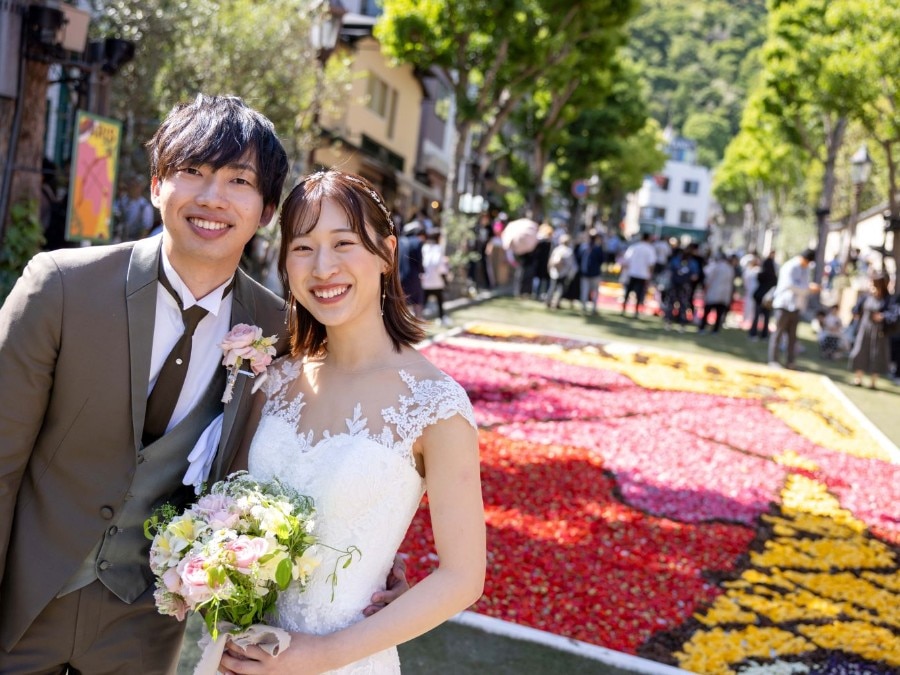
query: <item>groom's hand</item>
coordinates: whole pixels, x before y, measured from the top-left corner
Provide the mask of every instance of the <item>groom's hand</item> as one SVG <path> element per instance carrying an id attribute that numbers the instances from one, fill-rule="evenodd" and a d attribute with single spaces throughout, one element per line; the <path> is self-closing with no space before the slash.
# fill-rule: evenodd
<path id="1" fill-rule="evenodd" d="M 363 610 L 363 614 L 368 617 L 378 612 L 388 604 L 399 597 L 410 588 L 409 584 L 406 578 L 406 566 L 404 561 L 398 553 L 394 559 L 394 564 L 387 578 L 386 585 L 386 590 L 374 593 L 371 598 L 371 604 Z"/>

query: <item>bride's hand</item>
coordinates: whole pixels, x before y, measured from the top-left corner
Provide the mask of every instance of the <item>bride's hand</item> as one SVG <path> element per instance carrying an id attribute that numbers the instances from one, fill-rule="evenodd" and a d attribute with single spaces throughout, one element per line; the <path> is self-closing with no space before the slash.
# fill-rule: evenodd
<path id="1" fill-rule="evenodd" d="M 317 675 L 333 668 L 331 664 L 318 662 L 319 650 L 315 649 L 319 641 L 317 636 L 298 633 L 291 633 L 290 647 L 273 657 L 257 646 L 248 646 L 245 650 L 229 642 L 220 662 L 219 671 L 222 675 Z"/>
<path id="2" fill-rule="evenodd" d="M 406 567 L 405 562 L 398 553 L 394 559 L 394 563 L 386 581 L 386 590 L 374 593 L 371 598 L 371 604 L 363 610 L 364 616 L 371 616 L 399 597 L 408 590 L 410 586 L 406 577 Z"/>

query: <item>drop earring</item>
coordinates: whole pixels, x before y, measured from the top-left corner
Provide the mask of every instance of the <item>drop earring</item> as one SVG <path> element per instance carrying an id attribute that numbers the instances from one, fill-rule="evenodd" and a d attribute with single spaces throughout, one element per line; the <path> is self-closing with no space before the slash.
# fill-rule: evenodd
<path id="1" fill-rule="evenodd" d="M 288 296 L 286 309 L 284 319 L 284 325 L 287 326 L 291 312 L 293 308 L 294 302 L 292 292 L 289 292 L 289 296 Z"/>
<path id="2" fill-rule="evenodd" d="M 381 279 L 382 294 L 381 295 L 381 316 L 384 317 L 384 309 L 386 294 L 386 286 L 384 274 L 382 274 Z"/>

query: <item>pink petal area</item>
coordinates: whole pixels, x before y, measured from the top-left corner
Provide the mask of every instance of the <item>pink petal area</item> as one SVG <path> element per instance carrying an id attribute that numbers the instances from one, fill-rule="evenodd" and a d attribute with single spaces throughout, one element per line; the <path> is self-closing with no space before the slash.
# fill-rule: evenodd
<path id="1" fill-rule="evenodd" d="M 544 444 L 564 443 L 597 452 L 603 459 L 604 466 L 615 474 L 623 498 L 630 504 L 649 513 L 691 523 L 713 520 L 751 524 L 777 499 L 786 474 L 785 468 L 761 458 L 736 452 L 720 444 L 700 439 L 692 434 L 665 424 L 663 416 L 652 419 L 638 418 L 591 422 L 542 423 L 505 425 L 498 428 L 498 432 L 512 439 Z"/>
<path id="2" fill-rule="evenodd" d="M 479 390 L 488 389 L 514 390 L 531 388 L 536 380 L 547 382 L 555 381 L 580 387 L 603 388 L 618 386 L 635 387 L 634 383 L 626 376 L 613 371 L 572 365 L 559 360 L 538 355 L 461 347 L 443 343 L 430 345 L 422 351 L 438 367 L 451 374 L 469 391 L 469 383 Z"/>
<path id="3" fill-rule="evenodd" d="M 730 411 L 723 408 L 719 414 L 709 416 L 702 427 L 698 428 L 690 412 L 676 412 L 671 419 L 672 424 L 710 440 L 765 457 L 779 457 L 790 451 L 816 467 L 807 472 L 825 484 L 843 506 L 879 534 L 895 542 L 900 542 L 900 466 L 875 459 L 857 457 L 819 446 L 796 432 L 762 406 L 743 407 Z M 735 424 L 734 419 L 740 419 L 740 424 Z M 722 406 L 731 405 L 723 401 Z"/>
<path id="4" fill-rule="evenodd" d="M 535 388 L 504 401 L 491 401 L 481 400 L 478 407 L 479 421 L 486 425 L 514 422 L 606 419 L 665 414 L 673 414 L 677 412 L 695 416 L 717 407 L 723 397 L 698 393 L 646 390 L 632 384 L 608 389 L 591 389 L 551 385 Z M 754 402 L 747 400 L 734 402 L 739 406 L 753 406 Z"/>

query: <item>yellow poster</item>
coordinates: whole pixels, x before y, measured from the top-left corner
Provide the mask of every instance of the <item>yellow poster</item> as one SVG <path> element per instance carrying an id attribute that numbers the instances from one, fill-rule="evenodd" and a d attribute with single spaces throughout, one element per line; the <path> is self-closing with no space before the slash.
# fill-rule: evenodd
<path id="1" fill-rule="evenodd" d="M 70 240 L 88 240 L 101 243 L 110 241 L 113 223 L 113 206 L 122 126 L 121 122 L 84 111 L 78 111 L 71 172 L 68 211 L 68 226 L 66 238 Z"/>

